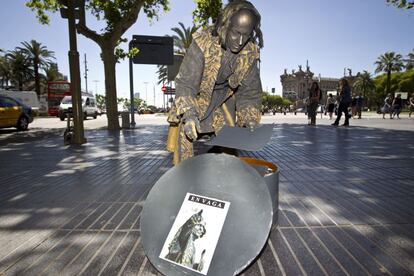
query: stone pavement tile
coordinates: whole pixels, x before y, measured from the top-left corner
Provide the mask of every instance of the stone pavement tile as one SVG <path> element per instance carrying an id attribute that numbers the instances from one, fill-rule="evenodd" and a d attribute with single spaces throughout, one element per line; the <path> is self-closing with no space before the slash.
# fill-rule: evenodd
<path id="1" fill-rule="evenodd" d="M 109 238 L 97 249 L 95 253 L 88 261 L 81 271 L 76 274 L 79 275 L 100 275 L 106 268 L 106 267 L 113 257 L 113 253 L 115 253 L 123 243 L 127 235 L 127 232 L 112 232 Z"/>
<path id="2" fill-rule="evenodd" d="M 287 242 L 288 242 L 297 258 L 298 262 L 300 262 L 305 272 L 309 275 L 323 275 L 321 274 L 328 275 L 325 269 L 316 258 L 314 254 L 310 251 L 308 246 L 298 234 L 295 228 L 285 228 L 280 231 L 285 238 Z"/>
<path id="3" fill-rule="evenodd" d="M 375 258 L 376 252 L 372 252 L 368 251 L 363 247 L 359 244 L 341 228 L 330 228 L 326 230 L 328 230 L 358 261 L 370 274 L 377 275 L 385 273 L 390 273 L 386 267 L 382 264 Z"/>
<path id="4" fill-rule="evenodd" d="M 329 250 L 313 232 L 313 228 L 298 228 L 296 231 L 301 237 L 303 241 L 305 241 L 309 248 L 317 259 L 318 261 L 325 270 L 327 274 L 332 275 L 346 275 L 347 273 L 345 269 L 341 264 L 339 260 L 335 258 L 333 254 Z"/>
<path id="5" fill-rule="evenodd" d="M 394 244 L 388 240 L 388 235 L 383 235 L 378 232 L 376 227 L 366 226 L 356 226 L 353 228 L 346 228 L 345 231 L 355 240 L 360 244 L 364 246 L 369 251 L 375 253 L 376 258 L 383 264 L 384 264 L 391 273 L 395 275 L 400 275 L 409 274 L 409 272 L 414 273 L 414 264 L 412 261 L 412 256 L 408 255 Z"/>
<path id="6" fill-rule="evenodd" d="M 68 262 L 60 273 L 64 275 L 78 275 L 82 272 L 87 268 L 97 252 L 110 240 L 112 233 L 108 232 L 103 232 L 97 231 L 99 232 L 87 232 L 94 235 L 90 241 L 85 245 L 84 243 L 80 243 L 81 250 L 77 254 L 75 257 Z M 74 249 L 78 247 L 77 245 Z M 80 236 L 83 237 L 84 235 Z"/>
<path id="7" fill-rule="evenodd" d="M 348 249 L 339 242 L 334 235 L 332 235 L 328 228 L 313 228 L 312 231 L 332 254 L 335 259 L 339 261 L 341 266 L 345 269 L 349 275 L 360 275 L 369 274 L 365 267 L 360 263 L 358 259 L 357 260 Z"/>
<path id="8" fill-rule="evenodd" d="M 268 275 L 284 275 L 285 272 L 282 269 L 279 256 L 272 243 L 270 239 L 266 243 L 265 247 L 260 256 L 260 259 L 263 270 L 263 274 Z"/>
<path id="9" fill-rule="evenodd" d="M 270 239 L 271 243 L 272 243 L 276 253 L 280 260 L 281 266 L 286 275 L 306 275 L 301 263 L 298 260 L 295 254 L 292 250 L 291 245 L 287 241 L 283 234 L 279 230 L 271 231 Z"/>

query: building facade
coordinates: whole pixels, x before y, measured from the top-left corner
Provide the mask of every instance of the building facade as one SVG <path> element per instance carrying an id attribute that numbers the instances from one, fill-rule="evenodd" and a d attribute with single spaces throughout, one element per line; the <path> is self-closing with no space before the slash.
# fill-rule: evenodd
<path id="1" fill-rule="evenodd" d="M 305 72 L 301 65 L 298 66 L 298 71 L 293 70 L 289 74 L 285 68 L 284 74 L 280 76 L 282 87 L 282 96 L 294 102 L 298 102 L 299 106 L 302 106 L 304 102 L 309 96 L 309 89 L 313 81 L 317 81 L 322 92 L 322 98 L 321 103 L 324 103 L 328 94 L 331 93 L 335 96 L 338 91 L 339 87 L 339 82 L 340 78 L 333 78 L 325 77 L 317 76 L 311 71 L 309 66 L 307 64 Z M 348 76 L 344 76 L 348 81 L 351 88 L 357 77 L 352 75 L 352 70 L 348 68 Z M 360 92 L 353 90 L 353 95 L 356 95 Z"/>

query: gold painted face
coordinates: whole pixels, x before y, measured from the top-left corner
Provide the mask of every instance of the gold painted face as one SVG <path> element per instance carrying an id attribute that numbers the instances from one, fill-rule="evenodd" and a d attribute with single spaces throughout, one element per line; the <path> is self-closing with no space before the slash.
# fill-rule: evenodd
<path id="1" fill-rule="evenodd" d="M 247 43 L 251 38 L 253 31 L 254 27 L 256 24 L 256 19 L 254 15 L 251 11 L 247 10 L 241 10 L 232 16 L 230 24 L 227 34 L 225 44 L 226 48 L 230 50 L 231 52 L 236 53 L 240 52 Z"/>

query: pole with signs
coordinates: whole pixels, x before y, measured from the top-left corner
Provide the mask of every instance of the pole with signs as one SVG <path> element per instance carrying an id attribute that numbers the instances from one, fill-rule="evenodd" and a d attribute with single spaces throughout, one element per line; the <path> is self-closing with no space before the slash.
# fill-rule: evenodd
<path id="1" fill-rule="evenodd" d="M 79 54 L 77 50 L 76 23 L 76 19 L 79 18 L 80 10 L 84 4 L 84 2 L 79 0 L 77 1 L 69 1 L 61 0 L 60 3 L 68 8 L 61 8 L 60 12 L 62 17 L 68 19 L 69 38 L 70 48 L 68 53 L 69 57 L 71 87 L 72 101 L 74 129 L 74 138 L 72 142 L 76 144 L 82 144 L 87 142 L 84 136 L 84 131 L 82 105 L 81 98 L 80 79 L 80 75 Z"/>
<path id="2" fill-rule="evenodd" d="M 133 35 L 132 39 L 129 43 L 129 49 L 135 48 L 139 48 L 139 52 L 136 56 L 130 57 L 130 62 L 129 66 L 130 72 L 130 81 L 131 103 L 131 125 L 135 126 L 133 110 L 134 95 L 133 94 L 133 63 L 138 64 L 148 64 L 169 65 L 173 64 L 173 37 L 149 36 Z M 147 94 L 147 86 L 148 82 L 144 82 L 146 85 L 146 93 L 145 100 L 148 101 Z M 154 106 L 155 104 L 155 96 L 154 98 Z"/>
<path id="3" fill-rule="evenodd" d="M 131 122 L 130 124 L 132 128 L 134 128 L 136 124 L 135 122 L 134 109 L 134 96 L 133 71 L 133 61 L 131 56 L 129 59 L 129 60 L 130 86 L 130 101 L 131 111 L 130 109 L 131 117 Z"/>

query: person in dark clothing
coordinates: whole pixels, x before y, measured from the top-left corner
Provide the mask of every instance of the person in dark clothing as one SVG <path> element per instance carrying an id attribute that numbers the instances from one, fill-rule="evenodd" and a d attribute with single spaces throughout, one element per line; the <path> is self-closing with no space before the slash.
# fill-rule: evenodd
<path id="1" fill-rule="evenodd" d="M 392 120 L 395 116 L 396 115 L 398 119 L 400 119 L 399 115 L 401 111 L 402 107 L 402 103 L 401 94 L 397 94 L 397 95 L 394 99 L 392 103 L 392 107 L 393 111 L 391 117 Z"/>
<path id="2" fill-rule="evenodd" d="M 361 119 L 362 112 L 362 108 L 364 103 L 364 98 L 360 93 L 356 98 L 356 112 L 358 116 L 358 119 Z"/>
<path id="3" fill-rule="evenodd" d="M 321 95 L 321 91 L 319 88 L 318 82 L 314 81 L 311 86 L 311 87 L 309 91 L 308 112 L 308 117 L 309 121 L 308 125 L 316 125 L 316 117 L 319 100 Z"/>
<path id="4" fill-rule="evenodd" d="M 338 101 L 339 101 L 338 113 L 337 117 L 335 121 L 332 125 L 334 126 L 338 126 L 342 115 L 342 113 L 344 113 L 345 119 L 343 126 L 349 126 L 349 119 L 350 117 L 348 113 L 348 108 L 350 104 L 352 99 L 351 96 L 351 89 L 348 82 L 345 78 L 344 78 L 339 81 L 340 92 L 339 90 L 339 97 Z"/>
<path id="5" fill-rule="evenodd" d="M 193 144 L 198 138 L 218 133 L 224 125 L 253 128 L 260 123 L 261 111 L 262 89 L 258 65 L 260 54 L 260 49 L 263 45 L 263 39 L 260 27 L 260 15 L 254 6 L 249 1 L 235 0 L 230 2 L 222 11 L 214 26 L 208 27 L 194 34 L 192 43 L 185 56 L 176 79 L 176 97 L 168 118 L 170 125 L 167 149 L 174 152 L 174 165 L 193 156 Z"/>

